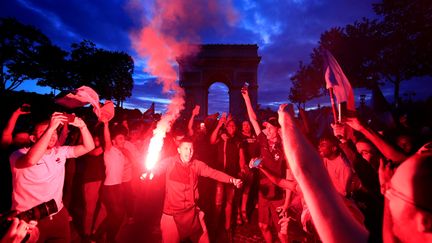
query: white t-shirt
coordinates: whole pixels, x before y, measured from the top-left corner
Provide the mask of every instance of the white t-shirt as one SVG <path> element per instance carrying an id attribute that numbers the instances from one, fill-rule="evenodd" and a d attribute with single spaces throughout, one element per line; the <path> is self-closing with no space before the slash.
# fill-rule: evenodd
<path id="1" fill-rule="evenodd" d="M 11 154 L 10 159 L 12 178 L 13 191 L 12 196 L 12 210 L 25 211 L 33 207 L 50 200 L 55 199 L 59 212 L 63 207 L 62 196 L 65 174 L 65 167 L 66 159 L 76 157 L 71 146 L 52 147 L 50 154 L 44 154 L 40 160 L 35 165 L 24 168 L 16 168 L 15 164 L 18 158 L 24 155 L 28 152 L 29 148 L 23 148 L 18 150 Z"/>
<path id="2" fill-rule="evenodd" d="M 117 185 L 122 183 L 122 182 L 124 167 L 126 160 L 125 156 L 123 154 L 120 150 L 113 146 L 112 146 L 110 150 L 104 152 L 105 175 L 106 176 L 105 178 L 104 185 Z"/>
<path id="3" fill-rule="evenodd" d="M 348 195 L 347 194 L 351 180 L 352 175 L 352 171 L 347 161 L 340 155 L 339 156 L 334 159 L 335 160 L 330 160 L 326 158 L 324 158 L 324 164 L 329 174 L 334 186 L 339 193 L 344 196 Z"/>
<path id="4" fill-rule="evenodd" d="M 134 169 L 139 168 L 139 165 L 133 163 L 139 163 L 141 159 L 140 158 L 141 154 L 139 152 L 137 148 L 133 143 L 129 141 L 125 141 L 124 147 L 129 151 L 132 156 L 134 160 L 135 161 L 129 161 L 127 158 L 126 162 L 123 175 L 123 182 L 127 182 L 132 180 L 133 172 L 134 174 Z"/>

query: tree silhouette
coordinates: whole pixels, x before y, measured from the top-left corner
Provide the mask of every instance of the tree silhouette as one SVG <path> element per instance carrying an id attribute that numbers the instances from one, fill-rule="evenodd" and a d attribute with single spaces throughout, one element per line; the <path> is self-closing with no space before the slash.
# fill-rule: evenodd
<path id="1" fill-rule="evenodd" d="M 76 82 L 72 79 L 71 72 L 69 65 L 70 63 L 67 57 L 69 53 L 56 46 L 52 45 L 47 45 L 45 46 L 41 46 L 35 59 L 39 66 L 40 76 L 38 80 L 37 85 L 42 86 L 48 86 L 54 89 L 62 91 L 66 90 L 70 90 L 77 87 Z"/>
<path id="2" fill-rule="evenodd" d="M 50 41 L 44 34 L 34 27 L 29 25 L 25 25 L 12 18 L 0 18 L 0 62 L 1 66 L 0 75 L 0 93 L 8 90 L 12 90 L 18 87 L 23 81 L 31 79 L 36 79 L 40 77 L 40 70 L 37 61 L 37 56 L 40 48 L 44 46 L 51 45 Z"/>
<path id="3" fill-rule="evenodd" d="M 382 26 L 382 34 L 385 44 L 379 55 L 380 59 L 377 62 L 382 73 L 382 77 L 394 85 L 394 94 L 395 102 L 400 102 L 400 97 L 399 90 L 401 82 L 417 76 L 432 75 L 432 45 L 431 41 L 432 31 L 432 2 L 425 0 L 412 1 L 410 0 L 396 0 L 392 1 L 384 0 L 380 3 L 372 5 L 376 13 L 383 17 Z"/>
<path id="4" fill-rule="evenodd" d="M 373 5 L 375 12 L 383 17 L 377 20 L 362 19 L 344 27 L 332 28 L 321 35 L 318 47 L 314 49 L 311 55 L 311 64 L 300 66 L 294 77 L 292 92 L 293 97 L 300 95 L 305 85 L 298 83 L 306 70 L 312 73 L 310 69 L 314 68 L 317 73 L 322 66 L 322 61 L 320 55 L 321 49 L 327 49 L 333 54 L 340 64 L 351 83 L 355 87 L 362 87 L 375 90 L 381 84 L 387 82 L 394 85 L 394 98 L 396 106 L 400 99 L 399 91 L 401 82 L 419 76 L 432 75 L 432 2 L 424 0 L 413 1 L 409 0 L 383 0 L 382 2 Z"/>
<path id="5" fill-rule="evenodd" d="M 79 43 L 72 44 L 71 61 L 71 67 L 73 75 L 73 79 L 77 81 L 77 86 L 86 85 L 97 90 L 101 98 L 110 99 L 116 99 L 116 106 L 121 106 L 123 101 L 132 94 L 133 80 L 132 76 L 134 69 L 134 63 L 132 57 L 123 52 L 113 52 L 97 48 L 95 44 L 86 40 Z"/>
<path id="6" fill-rule="evenodd" d="M 292 85 L 288 98 L 291 102 L 295 103 L 298 108 L 304 108 L 307 101 L 320 96 L 323 94 L 324 83 L 322 74 L 321 69 L 315 68 L 311 65 L 305 65 L 300 61 L 299 68 L 295 75 L 291 77 Z"/>

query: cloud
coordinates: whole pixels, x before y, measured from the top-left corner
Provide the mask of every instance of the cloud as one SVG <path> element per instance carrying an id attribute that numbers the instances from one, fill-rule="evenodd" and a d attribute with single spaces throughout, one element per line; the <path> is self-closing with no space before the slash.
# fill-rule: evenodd
<path id="1" fill-rule="evenodd" d="M 290 84 L 290 76 L 296 71 L 299 61 L 309 62 L 309 55 L 317 43 L 322 32 L 336 26 L 343 26 L 363 17 L 374 17 L 371 5 L 374 1 L 370 0 L 363 1 L 349 0 L 262 0 L 258 1 L 250 0 L 217 0 L 226 6 L 235 5 L 228 11 L 219 11 L 214 12 L 204 11 L 207 7 L 218 7 L 205 5 L 214 1 L 190 1 L 190 5 L 184 8 L 186 27 L 175 30 L 169 30 L 171 34 L 182 36 L 194 32 L 202 43 L 242 44 L 259 44 L 259 55 L 263 57 L 258 71 L 259 97 L 258 103 L 264 104 L 275 105 L 271 102 L 287 101 Z M 128 33 L 139 26 L 148 24 L 148 18 L 153 14 L 151 6 L 155 0 L 135 0 L 131 1 L 119 0 L 89 1 L 85 0 L 63 1 L 41 0 L 0 1 L 0 16 L 13 16 L 27 24 L 33 24 L 39 28 L 57 44 L 64 48 L 69 48 L 71 43 L 87 39 L 95 42 L 98 46 L 112 50 L 126 51 L 135 57 L 135 85 L 132 97 L 125 102 L 140 106 L 144 103 L 135 97 L 154 97 L 162 99 L 166 98 L 161 93 L 161 87 L 155 84 L 156 78 L 142 71 L 148 64 L 148 60 L 139 58 L 136 52 L 131 48 Z M 177 23 L 173 21 L 165 24 L 165 28 Z M 127 5 L 132 2 L 140 5 Z M 274 88 L 277 84 L 278 90 Z"/>

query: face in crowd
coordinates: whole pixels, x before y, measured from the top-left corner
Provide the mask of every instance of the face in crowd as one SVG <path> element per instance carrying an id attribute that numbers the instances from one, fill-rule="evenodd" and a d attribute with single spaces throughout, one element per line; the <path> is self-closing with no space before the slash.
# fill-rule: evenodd
<path id="1" fill-rule="evenodd" d="M 263 125 L 265 128 L 265 133 L 268 140 L 273 141 L 278 138 L 280 126 L 278 122 L 276 117 L 272 117 L 267 120 L 267 121 L 263 123 Z"/>
<path id="2" fill-rule="evenodd" d="M 416 154 L 405 161 L 396 171 L 385 193 L 385 197 L 389 200 L 386 206 L 389 210 L 392 218 L 393 226 L 392 233 L 402 242 L 431 242 L 432 238 L 432 196 L 431 192 L 432 184 L 432 155 L 422 155 Z"/>
<path id="3" fill-rule="evenodd" d="M 234 136 L 235 133 L 237 128 L 235 122 L 233 120 L 229 120 L 231 121 L 228 121 L 226 125 L 226 129 L 228 133 L 230 136 Z"/>
<path id="4" fill-rule="evenodd" d="M 126 140 L 126 136 L 123 134 L 117 134 L 115 137 L 114 135 L 113 144 L 116 146 L 120 148 L 123 148 L 125 144 Z"/>
<path id="5" fill-rule="evenodd" d="M 319 143 L 318 148 L 319 153 L 322 158 L 326 158 L 330 159 L 336 156 L 337 156 L 337 147 L 332 141 L 324 139 L 321 139 Z"/>
<path id="6" fill-rule="evenodd" d="M 34 143 L 39 140 L 47 129 L 49 125 L 49 122 L 43 122 L 36 125 L 32 134 L 31 136 L 30 134 L 30 140 Z M 54 132 L 51 137 L 49 141 L 48 146 L 47 148 L 49 149 L 53 148 L 56 144 L 58 139 L 58 135 L 57 132 Z"/>
<path id="7" fill-rule="evenodd" d="M 367 142 L 361 141 L 360 141 L 356 143 L 356 148 L 358 152 L 366 161 L 371 162 L 372 158 L 375 154 L 375 150 L 373 146 Z"/>
<path id="8" fill-rule="evenodd" d="M 243 121 L 242 124 L 242 132 L 246 133 L 250 133 L 251 131 L 251 126 L 249 121 Z"/>
<path id="9" fill-rule="evenodd" d="M 411 154 L 413 151 L 414 146 L 413 145 L 413 139 L 409 136 L 405 135 L 401 135 L 397 137 L 396 142 L 398 146 L 399 147 L 407 154 Z"/>
<path id="10" fill-rule="evenodd" d="M 189 163 L 191 160 L 193 156 L 194 151 L 193 147 L 193 143 L 189 141 L 181 141 L 177 150 L 179 154 L 180 158 L 183 163 Z"/>

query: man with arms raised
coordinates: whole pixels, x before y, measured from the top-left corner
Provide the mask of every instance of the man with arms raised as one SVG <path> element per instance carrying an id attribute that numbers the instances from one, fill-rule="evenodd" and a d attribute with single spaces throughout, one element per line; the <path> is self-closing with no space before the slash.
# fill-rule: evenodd
<path id="1" fill-rule="evenodd" d="M 188 238 L 193 242 L 209 242 L 203 218 L 203 212 L 197 207 L 196 202 L 198 199 L 198 176 L 208 177 L 224 183 L 229 183 L 238 188 L 242 186 L 242 181 L 217 170 L 208 167 L 205 163 L 192 158 L 194 153 L 192 140 L 185 138 L 180 141 L 177 149 L 178 155 L 162 160 L 155 169 L 155 173 L 161 172 L 162 170 L 166 171 L 166 182 L 164 206 L 161 221 L 162 240 L 164 243 L 171 242 L 179 242 Z"/>
<path id="2" fill-rule="evenodd" d="M 82 155 L 90 151 L 94 148 L 94 143 L 91 135 L 84 121 L 77 117 L 70 121 L 64 113 L 54 112 L 49 121 L 42 122 L 35 125 L 34 130 L 30 136 L 30 140 L 34 143 L 30 148 L 24 148 L 16 151 L 11 155 L 10 160 L 13 179 L 13 194 L 12 209 L 23 212 L 30 209 L 39 204 L 55 199 L 59 212 L 38 222 L 38 226 L 40 233 L 39 242 L 54 240 L 57 242 L 70 242 L 69 216 L 67 210 L 63 207 L 62 198 L 62 194 L 65 175 L 65 163 L 67 158 L 74 158 Z M 57 130 L 61 125 L 66 126 L 69 124 L 77 127 L 81 133 L 83 144 L 74 146 L 57 146 L 58 135 Z"/>
<path id="3" fill-rule="evenodd" d="M 285 153 L 288 158 L 288 162 L 302 191 L 318 233 L 323 242 L 368 242 L 369 233 L 350 213 L 335 189 L 321 159 L 318 154 L 300 131 L 291 115 L 285 111 L 286 104 L 279 107 L 279 121 L 282 127 L 282 136 Z M 396 171 L 391 180 L 386 182 L 382 181 L 386 198 L 383 231 L 383 242 L 432 242 L 432 197 L 430 191 L 432 187 L 432 157 L 431 142 L 422 148 L 418 153 L 406 159 Z"/>

